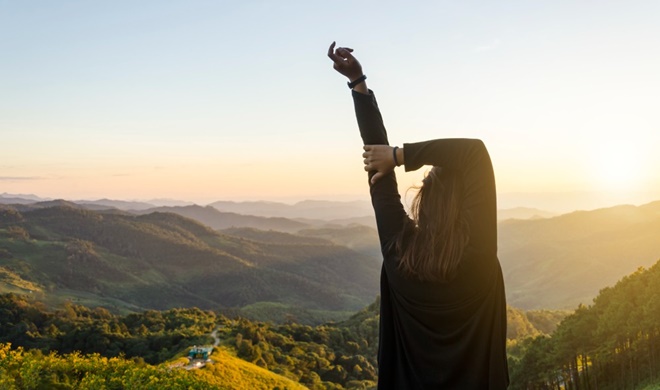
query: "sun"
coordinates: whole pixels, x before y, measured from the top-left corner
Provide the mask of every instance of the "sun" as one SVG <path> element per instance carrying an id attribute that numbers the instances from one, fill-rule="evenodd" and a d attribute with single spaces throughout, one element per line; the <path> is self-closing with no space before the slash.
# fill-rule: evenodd
<path id="1" fill-rule="evenodd" d="M 624 139 L 617 140 L 605 140 L 594 143 L 592 151 L 591 168 L 593 183 L 598 189 L 611 191 L 622 192 L 633 190 L 641 184 L 641 180 L 643 176 L 644 165 L 642 161 L 640 148 L 629 141 Z"/>

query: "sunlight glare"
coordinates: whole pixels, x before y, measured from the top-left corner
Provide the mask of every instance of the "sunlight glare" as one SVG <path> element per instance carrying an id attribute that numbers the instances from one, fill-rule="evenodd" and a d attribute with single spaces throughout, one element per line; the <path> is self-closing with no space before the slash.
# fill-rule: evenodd
<path id="1" fill-rule="evenodd" d="M 643 176 L 643 170 L 644 166 L 640 158 L 641 152 L 637 146 L 626 140 L 605 140 L 594 146 L 594 152 L 592 160 L 592 168 L 594 184 L 601 190 L 620 191 L 627 191 L 632 190 L 641 184 L 640 182 Z"/>

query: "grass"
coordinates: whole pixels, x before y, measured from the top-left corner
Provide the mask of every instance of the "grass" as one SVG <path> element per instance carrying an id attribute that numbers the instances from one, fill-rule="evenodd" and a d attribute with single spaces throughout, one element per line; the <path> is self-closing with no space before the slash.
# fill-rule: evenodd
<path id="1" fill-rule="evenodd" d="M 269 390 L 278 388 L 282 390 L 303 390 L 308 388 L 289 379 L 248 362 L 234 356 L 233 351 L 222 347 L 216 347 L 210 357 L 213 362 L 208 364 L 204 367 L 193 371 L 196 375 L 208 378 L 212 377 L 214 383 L 222 388 L 226 387 L 236 390 Z M 184 357 L 187 353 L 187 349 L 165 364 L 170 367 L 174 366 L 187 364 L 187 359 Z"/>
<path id="2" fill-rule="evenodd" d="M 217 377 L 223 378 L 232 389 L 241 390 L 269 390 L 277 388 L 291 390 L 302 390 L 307 388 L 302 385 L 284 377 L 230 355 L 226 350 L 216 348 L 212 356 L 215 363 L 208 365 L 200 371 L 206 371 Z"/>
<path id="3" fill-rule="evenodd" d="M 0 292 L 8 293 L 6 292 L 25 293 L 38 292 L 42 291 L 42 287 L 37 284 L 30 281 L 24 279 L 19 275 L 6 267 L 0 266 Z"/>

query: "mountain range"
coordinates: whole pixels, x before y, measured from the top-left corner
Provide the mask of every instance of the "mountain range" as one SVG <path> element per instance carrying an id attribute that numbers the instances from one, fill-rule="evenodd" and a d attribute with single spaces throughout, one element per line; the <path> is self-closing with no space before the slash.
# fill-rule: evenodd
<path id="1" fill-rule="evenodd" d="M 265 230 L 273 230 L 285 232 L 295 232 L 307 227 L 307 224 L 286 218 L 278 217 L 265 217 L 259 216 L 238 214 L 233 212 L 222 212 L 211 206 L 204 207 L 195 205 L 189 206 L 180 206 L 152 208 L 136 212 L 138 214 L 148 214 L 158 212 L 174 213 L 185 217 L 193 219 L 216 230 L 226 229 L 234 227 L 240 227 L 255 228 Z"/>
<path id="2" fill-rule="evenodd" d="M 498 227 L 499 257 L 504 271 L 508 300 L 511 305 L 525 309 L 570 309 L 581 303 L 589 303 L 599 290 L 638 268 L 652 264 L 660 258 L 660 201 L 640 206 L 625 205 L 548 217 L 520 218 L 542 210 L 517 208 L 503 211 L 509 218 L 500 221 Z M 188 206 L 181 208 L 161 208 L 157 210 L 179 213 L 208 224 L 211 217 L 223 220 L 222 224 L 210 225 L 220 228 L 228 225 L 266 230 L 282 230 L 304 236 L 324 238 L 338 245 L 342 245 L 380 260 L 380 250 L 376 231 L 371 223 L 338 225 L 328 222 L 324 225 L 318 221 L 301 225 L 303 220 L 294 221 L 286 219 L 241 216 L 217 212 L 211 207 Z M 289 221 L 285 226 L 275 226 L 284 222 Z"/>
<path id="3" fill-rule="evenodd" d="M 155 212 L 143 215 L 133 215 L 121 212 L 100 212 L 83 209 L 76 205 L 59 204 L 49 207 L 26 208 L 0 207 L 0 266 L 8 276 L 0 280 L 0 287 L 37 286 L 44 298 L 69 295 L 81 299 L 90 299 L 111 307 L 160 309 L 195 306 L 210 309 L 242 306 L 257 302 L 277 302 L 313 309 L 335 311 L 357 310 L 372 301 L 378 290 L 379 262 L 373 258 L 323 239 L 287 240 L 288 233 L 272 232 L 279 238 L 257 240 L 219 232 L 194 220 L 171 213 Z"/>
<path id="4" fill-rule="evenodd" d="M 647 266 L 660 259 L 660 201 L 640 206 L 621 206 L 545 217 L 536 209 L 511 209 L 507 216 L 512 217 L 499 222 L 499 255 L 505 278 L 508 302 L 513 306 L 525 309 L 570 309 L 581 303 L 589 303 L 601 289 L 641 266 Z M 307 248 L 333 246 L 349 252 L 351 256 L 360 256 L 361 261 L 371 265 L 362 271 L 372 272 L 372 281 L 378 272 L 380 252 L 372 215 L 363 217 L 363 223 L 356 223 L 360 218 L 324 220 L 313 219 L 254 216 L 221 211 L 212 206 L 189 205 L 152 208 L 127 212 L 113 208 L 95 211 L 104 216 L 129 220 L 144 221 L 151 215 L 173 213 L 184 217 L 181 221 L 195 220 L 211 233 L 237 240 L 244 240 L 260 247 L 285 243 L 291 247 L 280 247 L 276 255 L 281 258 L 296 257 L 302 246 Z M 56 206 L 100 209 L 101 205 L 78 205 L 61 200 L 28 204 L 17 204 L 10 207 L 27 216 L 35 209 Z M 281 205 L 269 202 L 223 202 L 234 207 L 255 207 L 263 203 L 276 210 Z M 325 202 L 303 202 L 299 207 L 315 208 L 329 206 Z M 244 301 L 249 305 L 261 300 L 249 299 Z M 239 253 L 237 257 L 247 256 L 247 263 L 253 263 L 247 255 Z M 537 217 L 524 219 L 534 212 Z M 349 202 L 339 202 L 338 207 L 345 203 L 356 206 Z M 221 248 L 227 253 L 233 254 L 225 248 Z M 74 238 L 92 241 L 83 237 Z"/>
<path id="5" fill-rule="evenodd" d="M 214 208 L 223 213 L 230 213 L 260 217 L 292 219 L 310 225 L 318 225 L 329 224 L 345 225 L 357 223 L 369 226 L 375 226 L 372 207 L 368 201 L 349 201 L 305 200 L 294 204 L 266 201 L 246 201 L 242 202 L 226 201 L 218 201 L 206 205 Z M 198 206 L 191 202 L 168 199 L 154 199 L 146 201 L 131 201 L 106 199 L 96 200 L 78 200 L 68 201 L 90 209 L 97 210 L 110 208 L 133 212 L 143 212 L 149 209 L 153 210 L 162 207 L 171 207 Z M 528 207 L 517 207 L 498 210 L 498 220 L 547 218 L 557 215 L 557 213 Z M 14 194 L 2 193 L 0 197 L 0 204 L 33 204 L 41 202 L 48 202 L 53 200 L 30 194 Z"/>

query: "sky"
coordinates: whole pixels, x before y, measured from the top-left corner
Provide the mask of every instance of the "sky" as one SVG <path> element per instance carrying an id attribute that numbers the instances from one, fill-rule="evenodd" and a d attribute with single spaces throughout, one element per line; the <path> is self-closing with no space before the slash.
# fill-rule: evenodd
<path id="1" fill-rule="evenodd" d="M 219 200 L 241 200 L 364 199 L 369 195 L 361 158 L 362 147 L 345 78 L 334 71 L 326 54 L 329 43 L 352 47 L 378 99 L 392 145 L 445 137 L 482 138 L 489 149 L 495 169 L 500 207 L 528 206 L 557 210 L 600 207 L 620 203 L 639 204 L 660 199 L 660 44 L 660 1 L 421 1 L 417 2 L 369 1 L 23 1 L 0 1 L 0 193 L 37 195 L 50 198 L 143 200 L 157 198 L 180 199 L 204 204 Z M 407 173 L 397 171 L 402 192 L 422 179 L 425 170 Z"/>

